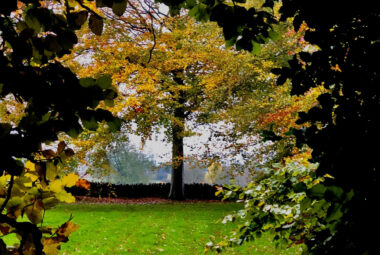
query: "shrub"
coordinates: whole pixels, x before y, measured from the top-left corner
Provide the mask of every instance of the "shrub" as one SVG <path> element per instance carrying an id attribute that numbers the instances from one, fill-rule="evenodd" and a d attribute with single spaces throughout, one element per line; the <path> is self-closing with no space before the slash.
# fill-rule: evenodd
<path id="1" fill-rule="evenodd" d="M 222 222 L 225 223 L 239 219 L 243 222 L 231 236 L 217 243 L 211 240 L 207 245 L 207 250 L 214 249 L 212 250 L 220 251 L 227 246 L 239 245 L 247 241 L 252 241 L 256 238 L 258 238 L 265 232 L 269 232 L 273 234 L 276 244 L 290 246 L 298 244 L 303 244 L 313 240 L 316 234 L 327 231 L 332 232 L 335 230 L 327 228 L 341 217 L 342 213 L 331 200 L 335 199 L 326 200 L 325 196 L 342 200 L 349 201 L 354 193 L 343 194 L 343 190 L 337 186 L 324 186 L 325 178 L 334 178 L 328 174 L 323 177 L 316 177 L 315 171 L 317 164 L 309 163 L 308 159 L 304 157 L 287 159 L 284 164 L 274 164 L 272 168 L 265 169 L 262 177 L 243 188 L 236 185 L 227 185 L 216 193 L 225 197 L 223 199 L 235 200 L 245 204 L 244 209 L 225 217 Z"/>

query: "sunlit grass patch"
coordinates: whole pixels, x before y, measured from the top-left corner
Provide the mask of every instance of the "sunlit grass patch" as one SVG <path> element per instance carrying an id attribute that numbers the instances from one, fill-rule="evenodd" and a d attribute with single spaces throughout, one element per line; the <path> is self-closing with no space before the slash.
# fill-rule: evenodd
<path id="1" fill-rule="evenodd" d="M 75 224 L 81 225 L 79 229 L 70 236 L 70 241 L 62 246 L 61 254 L 103 254 L 107 255 L 126 254 L 169 254 L 173 255 L 188 254 L 203 254 L 205 244 L 209 241 L 211 234 L 218 240 L 228 234 L 237 224 L 230 224 L 224 225 L 215 221 L 231 211 L 240 209 L 241 205 L 232 203 L 176 203 L 172 204 L 82 204 L 62 205 L 52 210 L 47 211 L 44 225 L 57 226 L 69 219 L 71 213 Z M 244 246 L 230 249 L 224 254 L 301 254 L 295 248 L 287 251 L 281 250 L 276 250 L 269 236 L 265 236 L 254 243 L 245 244 Z M 11 245 L 12 241 L 8 238 L 6 243 Z"/>

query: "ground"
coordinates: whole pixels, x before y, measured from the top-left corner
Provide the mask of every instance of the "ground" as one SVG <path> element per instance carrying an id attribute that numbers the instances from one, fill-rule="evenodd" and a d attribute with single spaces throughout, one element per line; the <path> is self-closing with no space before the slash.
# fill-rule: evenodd
<path id="1" fill-rule="evenodd" d="M 61 255 L 76 254 L 102 254 L 106 255 L 137 254 L 151 254 L 190 255 L 203 254 L 205 244 L 212 238 L 219 240 L 236 227 L 236 223 L 226 225 L 215 222 L 231 211 L 240 209 L 242 204 L 230 203 L 224 203 L 213 201 L 203 202 L 194 200 L 183 202 L 173 202 L 163 199 L 153 199 L 149 198 L 128 200 L 114 199 L 104 199 L 78 198 L 79 202 L 72 204 L 64 204 L 46 212 L 46 216 L 43 225 L 57 226 L 73 216 L 73 221 L 81 227 L 70 236 L 70 241 L 62 246 Z M 271 236 L 267 235 L 253 243 L 229 250 L 224 254 L 301 254 L 300 249 L 282 250 L 276 250 L 271 240 Z M 15 237 L 6 238 L 7 245 L 11 244 Z M 87 200 L 92 200 L 98 203 L 91 203 Z"/>

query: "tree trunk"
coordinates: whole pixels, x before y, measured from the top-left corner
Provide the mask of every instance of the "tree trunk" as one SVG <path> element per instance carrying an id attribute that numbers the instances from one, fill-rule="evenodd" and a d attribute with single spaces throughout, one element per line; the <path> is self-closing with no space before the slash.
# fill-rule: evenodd
<path id="1" fill-rule="evenodd" d="M 184 168 L 184 162 L 183 158 L 184 154 L 184 149 L 183 138 L 184 134 L 185 114 L 183 104 L 184 106 L 184 98 L 182 92 L 178 100 L 179 107 L 175 109 L 174 114 L 174 120 L 172 126 L 172 165 L 171 184 L 170 188 L 169 199 L 180 200 L 185 200 L 184 191 L 184 184 L 183 180 Z"/>

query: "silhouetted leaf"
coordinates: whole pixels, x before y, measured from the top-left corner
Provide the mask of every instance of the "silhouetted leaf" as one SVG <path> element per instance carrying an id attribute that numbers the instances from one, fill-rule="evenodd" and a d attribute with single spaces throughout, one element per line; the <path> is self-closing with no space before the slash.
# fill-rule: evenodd
<path id="1" fill-rule="evenodd" d="M 113 13 L 117 15 L 117 16 L 121 16 L 123 15 L 125 11 L 127 6 L 127 2 L 128 2 L 127 0 L 123 0 L 120 2 L 114 1 L 112 5 L 112 9 Z"/>
<path id="2" fill-rule="evenodd" d="M 94 34 L 97 35 L 101 35 L 103 31 L 103 19 L 102 19 L 95 15 L 91 13 L 90 16 L 89 23 L 89 27 Z"/>

